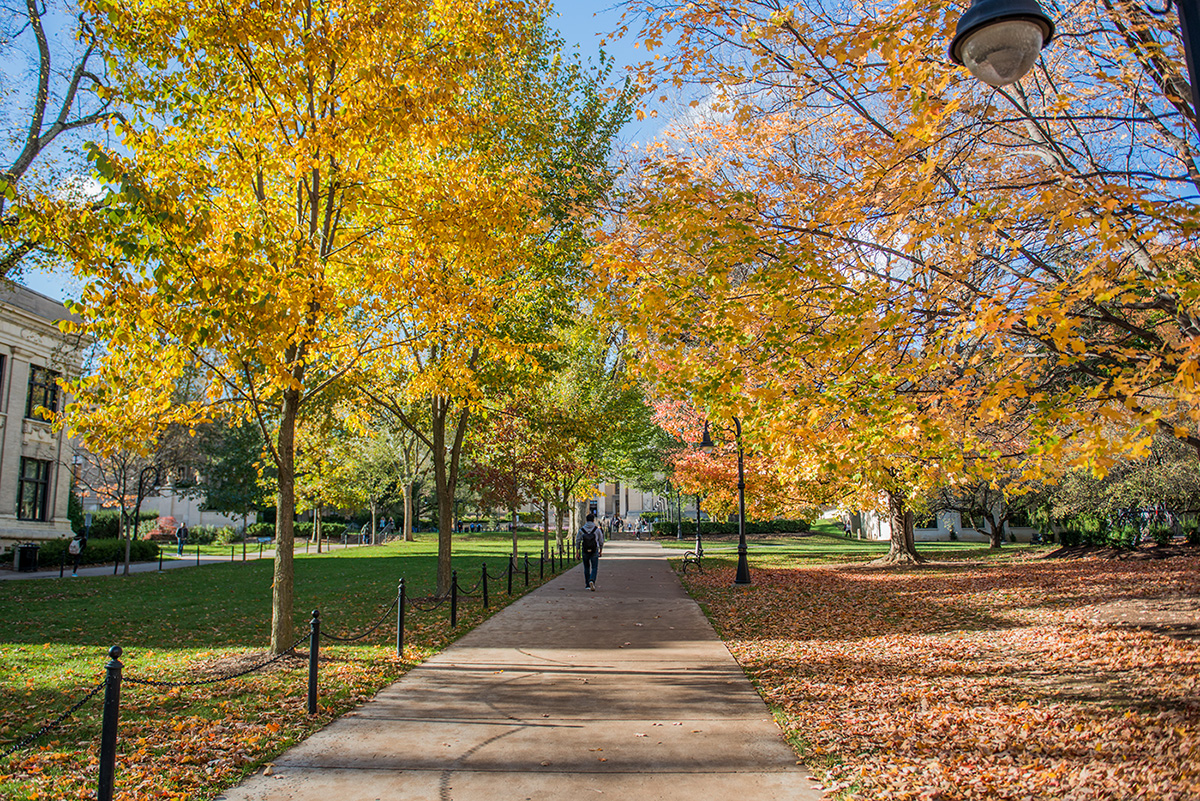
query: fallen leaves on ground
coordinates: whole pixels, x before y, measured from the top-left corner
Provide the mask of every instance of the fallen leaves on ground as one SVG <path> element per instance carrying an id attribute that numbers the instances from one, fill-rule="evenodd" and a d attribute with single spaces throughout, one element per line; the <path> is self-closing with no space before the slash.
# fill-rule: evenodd
<path id="1" fill-rule="evenodd" d="M 1146 562 L 1083 561 L 927 567 L 903 570 L 787 566 L 782 560 L 754 571 L 751 588 L 733 588 L 729 570 L 687 575 L 688 588 L 705 605 L 733 653 L 757 683 L 801 757 L 819 774 L 825 789 L 848 799 L 1067 799 L 1085 801 L 1125 798 L 1177 800 L 1200 798 L 1200 654 L 1195 640 L 1098 620 L 1095 609 L 1130 600 L 1195 598 L 1200 595 L 1200 558 Z"/>

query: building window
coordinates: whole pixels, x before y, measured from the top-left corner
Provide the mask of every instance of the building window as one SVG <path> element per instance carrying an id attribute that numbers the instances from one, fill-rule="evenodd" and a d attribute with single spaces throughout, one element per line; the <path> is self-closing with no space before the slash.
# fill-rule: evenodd
<path id="1" fill-rule="evenodd" d="M 47 520 L 47 513 L 51 467 L 51 462 L 22 457 L 21 462 L 17 504 L 18 519 L 24 520 L 43 521 Z"/>
<path id="2" fill-rule="evenodd" d="M 58 394 L 59 390 L 57 382 L 58 373 L 42 367 L 30 365 L 29 388 L 25 415 L 27 418 L 42 419 L 36 412 L 42 406 L 51 412 L 57 412 Z"/>

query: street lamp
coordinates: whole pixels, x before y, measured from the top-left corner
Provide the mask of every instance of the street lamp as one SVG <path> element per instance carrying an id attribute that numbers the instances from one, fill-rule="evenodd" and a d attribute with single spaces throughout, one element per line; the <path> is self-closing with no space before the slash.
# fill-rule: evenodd
<path id="1" fill-rule="evenodd" d="M 1042 9 L 1036 0 L 975 0 L 959 20 L 949 51 L 950 58 L 957 64 L 965 65 L 976 78 L 993 87 L 1002 87 L 1014 83 L 1028 73 L 1037 59 L 1043 46 L 1051 41 L 1055 33 L 1055 23 Z"/>
<path id="2" fill-rule="evenodd" d="M 1055 35 L 1054 21 L 1044 12 L 1036 0 L 975 0 L 959 20 L 949 51 L 951 61 L 965 66 L 980 80 L 993 87 L 1006 86 L 1020 79 L 1031 69 L 1041 50 Z M 1196 125 L 1200 131 L 1200 0 L 1169 0 L 1177 9 Z M 1163 16 L 1167 11 L 1147 8 L 1148 12 Z"/>
<path id="3" fill-rule="evenodd" d="M 739 532 L 738 561 L 734 583 L 741 585 L 747 585 L 751 583 L 747 554 L 747 546 L 745 528 L 745 490 L 744 467 L 744 453 L 740 420 L 736 416 L 732 418 L 734 424 L 737 447 L 738 467 L 738 493 L 739 509 L 738 528 Z M 715 447 L 709 435 L 708 423 L 706 421 L 703 438 L 700 444 L 701 450 L 707 454 L 713 453 Z M 699 532 L 697 549 L 699 551 Z M 699 530 L 699 520 L 697 524 Z"/>
<path id="4" fill-rule="evenodd" d="M 736 435 L 738 463 L 739 520 L 738 563 L 734 583 L 741 585 L 749 585 L 751 581 L 748 564 L 745 525 L 745 490 L 744 467 L 744 453 L 740 421 L 737 417 L 733 417 Z"/>
<path id="5" fill-rule="evenodd" d="M 700 507 L 701 498 L 698 492 L 696 495 L 696 544 L 695 551 L 697 559 L 703 556 L 701 536 L 701 530 Z M 702 441 L 698 444 L 700 449 L 705 455 L 712 455 L 715 450 L 715 445 L 711 438 L 707 421 L 704 426 Z"/>

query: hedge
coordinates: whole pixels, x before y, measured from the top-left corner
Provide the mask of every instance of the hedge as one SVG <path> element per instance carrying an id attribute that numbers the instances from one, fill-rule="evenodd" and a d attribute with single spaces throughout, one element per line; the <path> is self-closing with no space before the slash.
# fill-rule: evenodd
<path id="1" fill-rule="evenodd" d="M 746 521 L 746 535 L 790 534 L 806 532 L 811 529 L 808 521 L 779 519 L 764 521 Z M 701 521 L 700 526 L 701 536 L 738 536 L 738 522 Z M 675 537 L 679 527 L 676 521 L 660 521 L 653 522 L 653 535 L 660 537 Z M 694 520 L 683 520 L 682 529 L 684 537 L 696 536 L 696 524 Z"/>
<path id="2" fill-rule="evenodd" d="M 88 543 L 97 539 L 117 539 L 120 535 L 119 522 L 120 510 L 105 510 L 93 511 Z M 148 511 L 142 510 L 139 515 L 139 520 L 142 524 L 147 521 L 157 521 L 159 516 L 157 511 Z"/>
<path id="3" fill-rule="evenodd" d="M 88 543 L 82 554 L 81 564 L 87 565 L 113 563 L 119 555 L 124 559 L 124 540 L 88 538 Z M 39 542 L 40 548 L 38 555 L 39 567 L 46 570 L 62 564 L 63 554 L 67 553 L 66 564 L 72 567 L 74 558 L 67 551 L 71 539 L 60 539 Z M 135 540 L 131 543 L 130 561 L 152 561 L 158 559 L 159 545 L 153 541 Z M 13 560 L 13 552 L 8 552 L 2 556 L 5 563 L 11 564 Z"/>

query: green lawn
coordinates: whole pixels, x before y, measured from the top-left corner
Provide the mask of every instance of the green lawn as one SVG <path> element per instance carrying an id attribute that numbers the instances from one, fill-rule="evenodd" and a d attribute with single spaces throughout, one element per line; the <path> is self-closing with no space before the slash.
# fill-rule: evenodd
<path id="1" fill-rule="evenodd" d="M 312 609 L 321 610 L 322 631 L 342 636 L 356 633 L 384 618 L 388 622 L 359 645 L 322 644 L 321 713 L 310 718 L 305 712 L 306 662 L 292 659 L 282 669 L 255 673 L 247 678 L 198 687 L 154 688 L 125 682 L 117 782 L 127 798 L 170 797 L 209 798 L 305 735 L 375 693 L 509 601 L 503 579 L 510 534 L 456 535 L 454 564 L 464 590 L 479 582 L 482 562 L 489 563 L 491 610 L 485 613 L 478 599 L 461 599 L 458 629 L 450 630 L 447 605 L 431 613 L 407 612 L 405 659 L 396 659 L 394 613 L 385 614 L 395 598 L 399 578 L 405 578 L 409 598 L 433 595 L 436 571 L 436 534 L 419 535 L 419 542 L 341 549 L 320 556 L 298 552 L 295 564 L 295 623 L 298 637 L 306 632 Z M 133 575 L 0 582 L 0 681 L 0 752 L 64 710 L 101 680 L 108 647 L 122 645 L 126 678 L 193 680 L 228 671 L 248 654 L 261 653 L 269 643 L 272 561 L 262 560 Z M 95 787 L 100 705 L 98 696 L 63 726 L 33 747 L 0 762 L 0 798 L 25 800 L 86 797 Z M 523 533 L 519 552 L 530 554 L 531 584 L 537 586 L 541 537 Z M 513 598 L 525 592 L 523 570 L 515 575 Z"/>
<path id="2" fill-rule="evenodd" d="M 809 532 L 792 535 L 777 535 L 748 538 L 748 554 L 751 565 L 782 567 L 797 565 L 835 564 L 870 561 L 888 553 L 889 542 L 852 539 L 844 536 L 840 524 L 829 521 L 817 521 Z M 986 560 L 1003 561 L 1045 553 L 1056 546 L 1007 544 L 998 552 L 990 550 L 986 544 L 962 542 L 917 542 L 917 552 L 930 561 Z M 737 536 L 708 536 L 701 538 L 706 560 L 716 565 L 736 559 Z M 694 527 L 689 538 L 688 527 L 685 521 L 683 539 L 666 538 L 658 541 L 667 549 L 692 550 L 695 544 Z"/>

